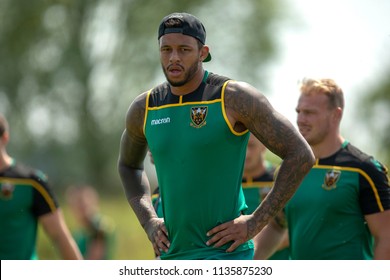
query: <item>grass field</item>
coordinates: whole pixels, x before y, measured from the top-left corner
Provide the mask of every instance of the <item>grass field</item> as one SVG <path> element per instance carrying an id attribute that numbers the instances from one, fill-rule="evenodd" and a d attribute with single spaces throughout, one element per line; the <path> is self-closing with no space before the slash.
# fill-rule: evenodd
<path id="1" fill-rule="evenodd" d="M 101 198 L 100 205 L 101 212 L 111 218 L 115 224 L 115 246 L 113 259 L 120 260 L 144 260 L 153 259 L 154 255 L 152 247 L 147 237 L 126 200 L 124 196 L 120 196 L 112 198 Z M 60 256 L 47 237 L 41 228 L 39 228 L 38 243 L 38 247 L 37 247 L 39 258 L 45 260 L 53 260 L 60 259 Z M 65 203 L 61 203 L 61 207 L 63 210 L 67 224 L 72 231 L 76 226 L 75 221 Z"/>

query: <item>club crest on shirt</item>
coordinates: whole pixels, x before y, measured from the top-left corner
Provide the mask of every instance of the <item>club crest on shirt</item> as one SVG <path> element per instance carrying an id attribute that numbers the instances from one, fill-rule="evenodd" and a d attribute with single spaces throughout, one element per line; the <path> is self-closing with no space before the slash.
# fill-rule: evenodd
<path id="1" fill-rule="evenodd" d="M 326 190 L 331 190 L 336 188 L 337 187 L 336 183 L 339 181 L 341 174 L 342 173 L 338 170 L 337 170 L 331 169 L 333 170 L 328 170 L 326 174 L 325 173 L 324 184 L 321 186 Z"/>
<path id="2" fill-rule="evenodd" d="M 192 107 L 191 110 L 190 115 L 191 113 L 191 121 L 193 121 L 189 124 L 193 127 L 198 128 L 204 127 L 202 126 L 206 125 L 206 120 L 208 109 L 208 107 Z"/>
<path id="3" fill-rule="evenodd" d="M 15 187 L 14 185 L 8 182 L 5 182 L 1 184 L 0 193 L 0 198 L 3 199 L 7 200 L 12 198 L 12 197 Z"/>

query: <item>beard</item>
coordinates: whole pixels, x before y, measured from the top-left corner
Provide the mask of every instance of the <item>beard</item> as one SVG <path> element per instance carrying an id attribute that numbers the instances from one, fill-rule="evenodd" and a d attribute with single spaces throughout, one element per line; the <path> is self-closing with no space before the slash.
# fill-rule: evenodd
<path id="1" fill-rule="evenodd" d="M 174 87 L 178 87 L 183 86 L 189 82 L 195 75 L 195 73 L 199 70 L 199 66 L 198 62 L 194 62 L 189 68 L 187 72 L 184 72 L 184 76 L 185 75 L 183 79 L 179 81 L 174 81 L 170 79 L 169 78 L 168 74 L 168 70 L 162 66 L 163 71 L 166 78 L 169 84 Z"/>

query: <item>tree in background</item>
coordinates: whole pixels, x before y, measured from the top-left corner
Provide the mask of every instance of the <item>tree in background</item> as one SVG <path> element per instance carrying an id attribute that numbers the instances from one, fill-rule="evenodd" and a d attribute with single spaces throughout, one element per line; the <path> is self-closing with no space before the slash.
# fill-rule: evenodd
<path id="1" fill-rule="evenodd" d="M 13 140 L 10 148 L 17 157 L 38 166 L 50 175 L 55 184 L 63 187 L 77 181 L 88 182 L 102 189 L 109 187 L 110 192 L 121 191 L 116 165 L 120 137 L 124 124 L 124 117 L 128 106 L 135 96 L 162 79 L 158 54 L 156 28 L 164 15 L 176 11 L 186 11 L 197 15 L 204 21 L 209 35 L 207 41 L 215 58 L 208 66 L 208 70 L 250 82 L 262 89 L 266 87 L 266 69 L 277 53 L 275 30 L 287 22 L 282 0 L 210 1 L 199 0 L 193 1 L 173 0 L 169 1 L 103 0 L 67 0 L 47 1 L 1 0 L 0 8 L 0 111 L 4 113 L 11 123 Z"/>
<path id="2" fill-rule="evenodd" d="M 367 86 L 367 90 L 359 102 L 359 108 L 361 108 L 357 117 L 365 126 L 368 135 L 373 135 L 371 139 L 378 147 L 378 153 L 374 156 L 390 167 L 390 91 L 390 64 L 388 64 L 380 77 Z"/>

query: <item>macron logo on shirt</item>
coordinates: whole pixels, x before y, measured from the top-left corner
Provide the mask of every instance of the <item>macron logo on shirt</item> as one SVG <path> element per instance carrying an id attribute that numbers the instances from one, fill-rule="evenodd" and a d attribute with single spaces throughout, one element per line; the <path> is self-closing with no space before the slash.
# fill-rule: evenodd
<path id="1" fill-rule="evenodd" d="M 151 120 L 151 124 L 152 126 L 157 125 L 170 123 L 170 118 L 168 117 L 164 118 Z"/>

